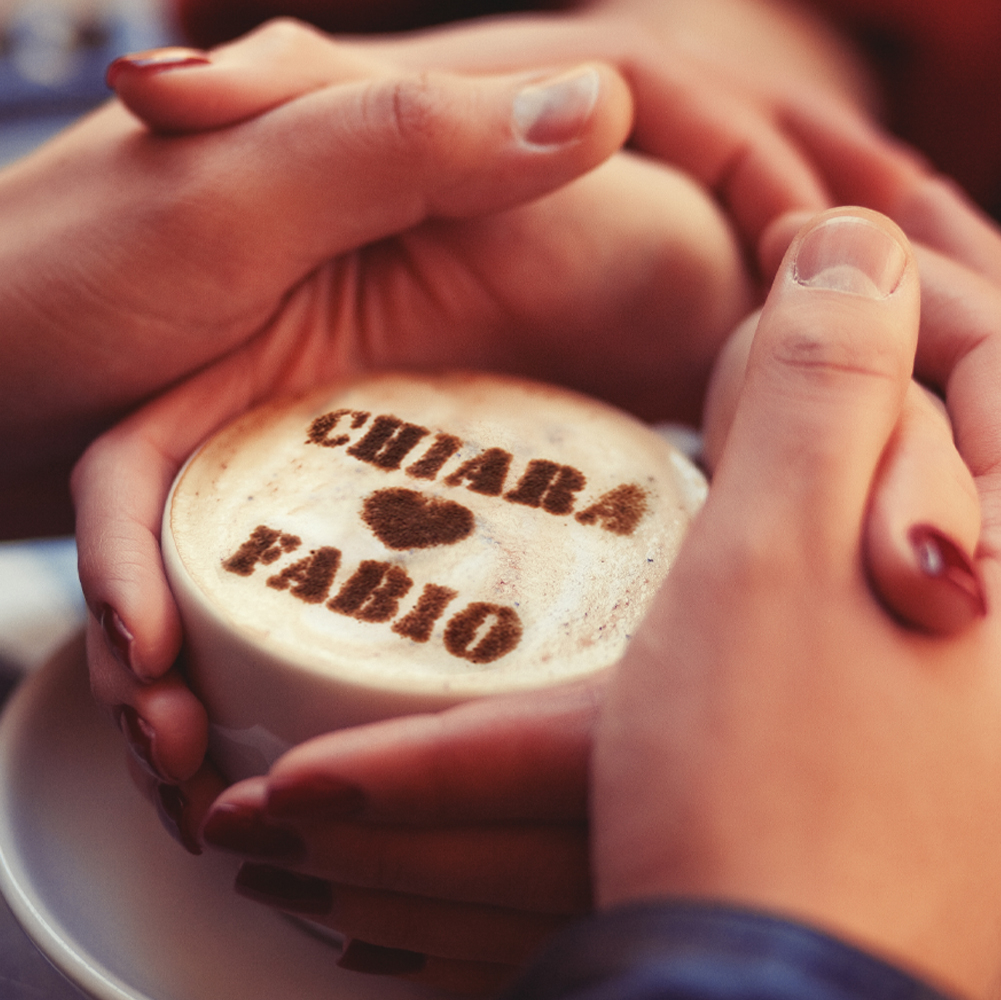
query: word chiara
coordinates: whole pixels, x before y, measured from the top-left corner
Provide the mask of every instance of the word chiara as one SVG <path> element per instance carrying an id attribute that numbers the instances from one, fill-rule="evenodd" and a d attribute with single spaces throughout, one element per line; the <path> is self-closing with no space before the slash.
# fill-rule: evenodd
<path id="1" fill-rule="evenodd" d="M 266 578 L 267 587 L 284 591 L 309 604 L 324 604 L 330 610 L 365 622 L 392 623 L 392 632 L 416 642 L 428 642 L 436 624 L 459 593 L 454 589 L 434 583 L 425 584 L 414 608 L 399 618 L 400 603 L 414 585 L 404 568 L 389 561 L 363 560 L 332 597 L 330 592 L 343 560 L 340 549 L 322 545 Z M 440 480 L 443 484 L 557 516 L 572 516 L 579 524 L 623 536 L 631 535 L 647 510 L 647 493 L 639 484 L 622 484 L 596 498 L 576 513 L 578 495 L 586 486 L 586 476 L 576 468 L 547 460 L 531 460 L 510 489 L 505 490 L 514 456 L 501 448 L 491 447 L 464 461 Z M 309 426 L 306 443 L 326 448 L 345 448 L 349 457 L 386 471 L 401 470 L 413 481 L 434 481 L 465 444 L 458 436 L 437 432 L 426 449 L 404 468 L 404 463 L 432 431 L 394 416 L 341 409 L 317 417 Z M 389 488 L 376 491 L 362 501 L 360 517 L 387 548 L 400 551 L 456 544 L 473 533 L 473 512 L 456 501 L 424 496 L 419 490 Z M 490 663 L 510 653 L 522 639 L 522 623 L 514 607 L 475 600 L 448 618 L 442 639 L 447 652 L 476 664 Z M 228 572 L 250 577 L 258 566 L 270 566 L 303 547 L 301 537 L 260 524 L 222 565 Z M 351 434 L 365 430 L 354 442 Z"/>

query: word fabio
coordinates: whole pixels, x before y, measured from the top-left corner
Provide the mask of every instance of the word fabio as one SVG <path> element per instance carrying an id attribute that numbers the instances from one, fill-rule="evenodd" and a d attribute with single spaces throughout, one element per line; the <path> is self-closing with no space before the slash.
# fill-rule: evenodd
<path id="1" fill-rule="evenodd" d="M 578 494 L 586 485 L 586 477 L 579 469 L 547 460 L 531 460 L 513 487 L 504 492 L 514 455 L 500 448 L 491 447 L 466 460 L 442 479 L 443 484 L 454 487 L 465 486 L 470 491 L 559 515 L 568 515 L 574 512 Z M 431 430 L 386 413 L 372 418 L 369 412 L 339 409 L 315 418 L 307 430 L 307 443 L 329 448 L 347 446 L 346 453 L 356 459 L 386 471 L 400 469 L 417 446 L 430 434 Z M 637 484 L 623 484 L 603 494 L 574 516 L 582 525 L 595 525 L 611 533 L 626 536 L 631 535 L 647 510 L 647 492 Z M 434 481 L 464 444 L 458 436 L 440 432 L 435 434 L 426 451 L 402 470 L 412 479 Z M 350 432 L 362 429 L 367 424 L 365 432 L 354 442 Z"/>
<path id="2" fill-rule="evenodd" d="M 368 623 L 392 623 L 392 632 L 418 643 L 427 642 L 447 606 L 458 596 L 457 590 L 434 584 L 426 584 L 412 610 L 398 618 L 400 601 L 408 594 L 414 583 L 402 567 L 388 562 L 364 559 L 332 598 L 329 593 L 343 558 L 340 549 L 323 545 L 265 579 L 267 587 L 288 593 L 308 604 L 324 604 L 328 610 Z M 519 644 L 523 630 L 519 616 L 513 607 L 475 601 L 450 617 L 444 628 L 443 643 L 448 653 L 476 664 L 490 663 L 508 654 Z M 232 556 L 223 561 L 223 569 L 243 577 L 252 576 L 259 565 L 269 566 L 302 547 L 301 538 L 264 525 L 258 525 Z"/>

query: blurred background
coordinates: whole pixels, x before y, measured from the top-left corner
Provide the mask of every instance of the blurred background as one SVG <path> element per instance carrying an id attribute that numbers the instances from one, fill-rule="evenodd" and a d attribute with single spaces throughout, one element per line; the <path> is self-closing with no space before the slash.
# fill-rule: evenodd
<path id="1" fill-rule="evenodd" d="M 164 44 L 180 36 L 162 0 L 0 0 L 0 166 L 18 158 L 109 97 L 103 77 L 108 63 L 118 55 Z M 24 673 L 43 663 L 83 623 L 84 607 L 76 574 L 76 554 L 72 539 L 50 539 L 0 544 L 0 697 Z"/>
<path id="2" fill-rule="evenodd" d="M 0 0 L 0 165 L 15 159 L 109 96 L 103 77 L 108 63 L 118 55 L 167 43 L 180 36 L 164 0 Z"/>
<path id="3" fill-rule="evenodd" d="M 185 42 L 207 47 L 243 33 L 279 11 L 306 19 L 332 31 L 370 31 L 376 25 L 385 30 L 405 29 L 459 17 L 531 6 L 544 7 L 548 3 L 525 0 L 0 0 L 0 165 L 19 156 L 109 96 L 103 79 L 108 63 L 119 55 L 165 44 Z"/>

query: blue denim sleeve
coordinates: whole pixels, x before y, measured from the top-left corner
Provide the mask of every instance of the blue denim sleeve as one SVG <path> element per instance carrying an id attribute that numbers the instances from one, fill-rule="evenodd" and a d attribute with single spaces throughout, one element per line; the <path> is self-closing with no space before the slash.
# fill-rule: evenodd
<path id="1" fill-rule="evenodd" d="M 946 996 L 914 977 L 861 950 L 807 926 L 755 912 L 707 904 L 679 902 L 638 904 L 585 919 L 557 935 L 532 967 L 507 991 L 503 1000 L 947 1000 Z"/>

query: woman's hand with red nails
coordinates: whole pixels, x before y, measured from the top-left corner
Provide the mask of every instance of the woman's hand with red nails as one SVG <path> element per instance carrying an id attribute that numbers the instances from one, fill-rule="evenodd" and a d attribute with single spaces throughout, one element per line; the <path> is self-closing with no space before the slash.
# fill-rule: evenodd
<path id="1" fill-rule="evenodd" d="M 922 310 L 914 378 L 945 403 L 946 426 L 934 402 L 914 396 L 913 419 L 905 420 L 890 450 L 900 459 L 896 473 L 886 461 L 884 483 L 874 496 L 868 543 L 875 588 L 903 618 L 935 631 L 956 629 L 977 618 L 978 562 L 1001 552 L 1001 478 L 998 473 L 1001 435 L 1001 231 L 956 186 L 873 126 L 861 129 L 837 113 L 798 117 L 790 123 L 798 142 L 824 169 L 825 183 L 838 199 L 877 209 L 894 219 L 911 239 L 921 270 Z M 773 274 L 803 216 L 795 214 L 777 219 L 760 240 L 759 255 L 763 274 Z M 920 570 L 919 559 L 930 554 L 935 578 L 955 583 L 955 598 L 932 611 L 927 602 L 929 574 Z M 932 437 L 910 434 L 916 421 L 932 432 Z"/>
<path id="2" fill-rule="evenodd" d="M 171 671 L 181 640 L 177 612 L 163 576 L 159 550 L 160 515 L 170 482 L 185 458 L 206 435 L 257 402 L 367 369 L 463 367 L 509 371 L 574 386 L 650 417 L 696 419 L 714 353 L 752 294 L 737 240 L 707 193 L 677 172 L 626 153 L 592 169 L 626 134 L 629 103 L 622 81 L 611 69 L 593 64 L 541 78 L 401 74 L 380 64 L 366 77 L 325 86 L 230 128 L 177 138 L 154 137 L 113 108 L 102 113 L 124 131 L 119 155 L 137 151 L 162 170 L 172 206 L 149 232 L 129 233 L 113 250 L 141 264 L 164 239 L 174 248 L 176 271 L 157 269 L 143 303 L 158 301 L 158 322 L 180 323 L 188 348 L 158 353 L 158 364 L 216 360 L 113 428 L 90 448 L 74 474 L 81 579 L 91 611 L 89 651 L 94 694 L 109 707 L 129 706 L 163 777 L 179 781 L 197 769 L 206 746 L 206 720 L 196 700 Z M 122 365 L 141 356 L 145 380 L 157 373 L 122 327 Z M 187 322 L 204 328 L 216 316 L 211 343 L 189 333 Z M 183 197 L 168 184 L 177 170 L 186 178 Z M 180 247 L 175 241 L 186 233 L 206 245 Z M 198 65 L 165 74 L 201 74 Z"/>
<path id="3" fill-rule="evenodd" d="M 329 734 L 296 747 L 278 760 L 267 777 L 251 779 L 227 789 L 212 806 L 201 830 L 205 845 L 244 857 L 236 890 L 253 900 L 311 920 L 356 942 L 344 962 L 351 968 L 364 959 L 367 971 L 401 975 L 426 983 L 469 992 L 498 987 L 556 929 L 590 907 L 586 802 L 589 747 L 603 681 L 595 680 L 537 693 L 483 700 L 433 715 L 412 716 Z"/>
<path id="4" fill-rule="evenodd" d="M 952 426 L 941 400 L 913 381 L 905 398 L 900 420 L 883 456 L 874 484 L 867 513 L 864 554 L 871 586 L 893 616 L 916 630 L 939 635 L 956 634 L 982 618 L 987 611 L 977 555 L 981 526 L 980 503 L 974 478 L 955 445 Z M 704 422 L 704 461 L 712 473 L 721 459 L 737 406 L 760 313 L 755 313 L 739 326 L 721 353 L 708 391 Z"/>

